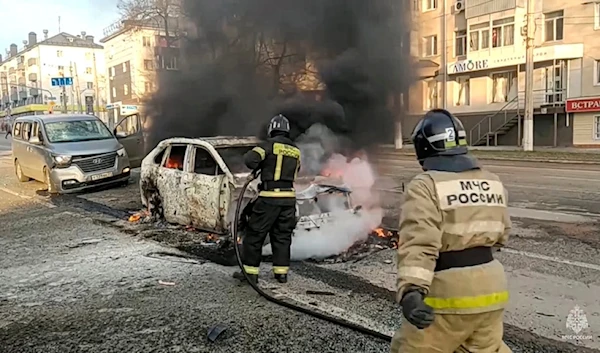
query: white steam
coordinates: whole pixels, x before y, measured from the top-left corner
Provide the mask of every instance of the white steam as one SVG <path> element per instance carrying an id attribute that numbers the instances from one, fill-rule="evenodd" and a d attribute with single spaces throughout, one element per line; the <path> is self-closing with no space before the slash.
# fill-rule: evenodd
<path id="1" fill-rule="evenodd" d="M 373 189 L 376 180 L 376 176 L 366 157 L 354 158 L 349 162 L 347 157 L 336 153 L 327 158 L 334 149 L 339 140 L 332 132 L 322 125 L 314 125 L 297 141 L 302 153 L 302 166 L 305 175 L 310 175 L 314 176 L 325 170 L 330 177 L 325 183 L 348 186 L 352 191 L 351 195 L 352 207 L 362 206 L 360 210 L 355 213 L 341 205 L 333 206 L 329 220 L 318 228 L 304 229 L 299 225 L 294 233 L 291 249 L 291 259 L 297 261 L 312 258 L 324 258 L 340 254 L 357 242 L 365 241 L 371 231 L 379 226 L 382 220 L 383 212 L 379 205 L 379 200 Z M 263 249 L 263 255 L 267 256 L 273 254 L 269 243 Z"/>

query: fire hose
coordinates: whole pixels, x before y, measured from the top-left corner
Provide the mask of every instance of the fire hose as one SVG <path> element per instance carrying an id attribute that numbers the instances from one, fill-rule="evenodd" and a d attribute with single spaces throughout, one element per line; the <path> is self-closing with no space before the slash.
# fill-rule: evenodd
<path id="1" fill-rule="evenodd" d="M 236 207 L 233 226 L 233 242 L 237 261 L 241 271 L 246 280 L 257 293 L 269 301 L 292 310 L 303 313 L 308 315 L 346 328 L 380 339 L 388 341 L 392 341 L 392 336 L 349 322 L 344 320 L 299 306 L 276 298 L 268 294 L 264 291 L 255 283 L 250 280 L 243 264 L 239 247 L 240 239 L 238 229 L 244 196 L 250 183 L 258 177 L 258 173 L 253 172 L 243 186 L 240 192 Z"/>

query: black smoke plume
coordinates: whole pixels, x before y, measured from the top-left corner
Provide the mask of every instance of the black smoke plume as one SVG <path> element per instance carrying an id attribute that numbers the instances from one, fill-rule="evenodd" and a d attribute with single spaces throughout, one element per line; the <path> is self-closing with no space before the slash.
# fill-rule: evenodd
<path id="1" fill-rule="evenodd" d="M 179 136 L 192 137 L 223 135 L 254 135 L 265 138 L 267 124 L 273 115 L 281 113 L 289 118 L 293 128 L 292 137 L 296 138 L 315 123 L 320 123 L 352 142 L 354 148 L 367 147 L 375 143 L 390 142 L 393 137 L 393 122 L 398 112 L 389 108 L 389 99 L 405 91 L 412 79 L 411 62 L 405 41 L 409 30 L 408 1 L 398 0 L 183 0 L 183 11 L 188 23 L 186 36 L 178 41 L 181 47 L 179 71 L 169 71 L 159 76 L 158 89 L 147 104 L 151 121 L 149 134 L 153 144 L 167 137 Z M 318 87 L 313 84 L 308 94 L 302 84 L 313 75 L 324 84 Z"/>

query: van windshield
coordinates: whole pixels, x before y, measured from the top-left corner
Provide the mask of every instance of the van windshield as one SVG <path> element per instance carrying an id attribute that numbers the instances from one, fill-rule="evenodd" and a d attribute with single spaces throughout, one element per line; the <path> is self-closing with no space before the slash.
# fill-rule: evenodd
<path id="1" fill-rule="evenodd" d="M 79 142 L 86 141 L 110 139 L 114 138 L 112 134 L 102 122 L 98 120 L 68 120 L 70 121 L 50 122 L 44 124 L 46 132 L 49 142 L 53 143 L 72 142 Z"/>

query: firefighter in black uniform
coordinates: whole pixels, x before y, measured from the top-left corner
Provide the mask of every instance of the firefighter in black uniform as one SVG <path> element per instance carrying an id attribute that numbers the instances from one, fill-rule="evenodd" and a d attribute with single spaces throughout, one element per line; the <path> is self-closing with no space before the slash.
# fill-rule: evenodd
<path id="1" fill-rule="evenodd" d="M 261 183 L 259 187 L 259 196 L 252 209 L 242 247 L 244 269 L 252 282 L 257 283 L 263 247 L 267 234 L 269 233 L 273 256 L 273 272 L 276 279 L 281 283 L 286 283 L 290 260 L 290 250 L 293 231 L 296 225 L 296 197 L 294 187 L 294 182 L 300 167 L 300 151 L 289 137 L 290 125 L 287 118 L 280 114 L 272 118 L 268 130 L 268 140 L 245 154 L 245 164 L 252 170 L 260 169 Z M 239 272 L 235 277 L 241 279 Z"/>

